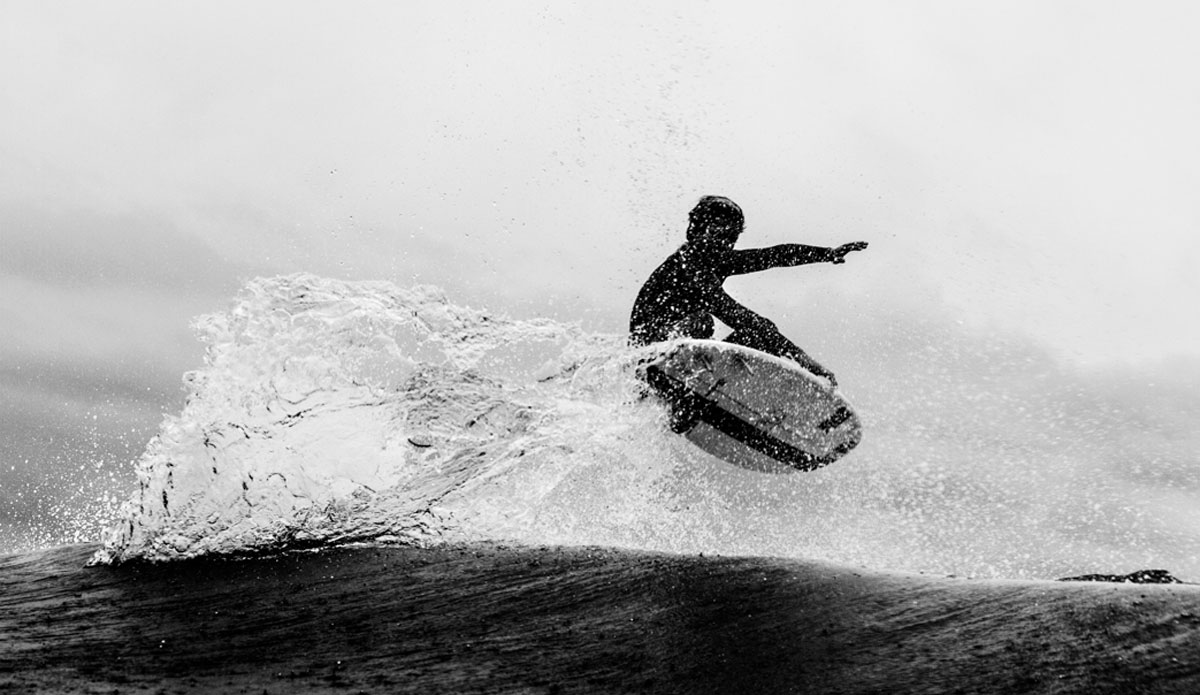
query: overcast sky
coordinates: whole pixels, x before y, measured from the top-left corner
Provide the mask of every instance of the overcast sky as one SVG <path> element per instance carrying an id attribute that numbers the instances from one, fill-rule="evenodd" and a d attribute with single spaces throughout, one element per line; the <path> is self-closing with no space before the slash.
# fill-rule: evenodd
<path id="1" fill-rule="evenodd" d="M 874 245 L 845 283 L 880 281 L 894 293 L 916 276 L 977 321 L 1025 329 L 1083 360 L 1200 352 L 1200 325 L 1177 302 L 1199 296 L 1200 89 L 1193 75 L 1200 49 L 1191 32 L 1200 16 L 1194 3 L 979 2 L 903 3 L 460 3 L 8 2 L 0 12 L 0 186 L 4 325 L 15 326 L 3 348 L 5 359 L 66 349 L 102 359 L 130 350 L 159 356 L 201 299 L 220 307 L 241 279 L 260 272 L 307 270 L 333 275 L 437 283 L 464 299 L 536 315 L 572 298 L 589 302 L 597 325 L 617 331 L 639 282 L 680 239 L 683 214 L 701 193 L 730 194 L 748 211 L 748 244 L 797 240 L 826 245 L 863 237 Z"/>
<path id="2" fill-rule="evenodd" d="M 195 314 L 223 308 L 247 277 L 291 271 L 442 286 L 455 301 L 524 316 L 580 318 L 593 330 L 621 332 L 640 281 L 681 241 L 687 209 L 703 194 L 731 195 L 748 213 L 743 246 L 798 241 L 825 246 L 864 238 L 872 246 L 842 267 L 777 271 L 730 287 L 744 302 L 794 326 L 825 290 L 867 302 L 936 307 L 977 330 L 1025 334 L 1064 359 L 1086 364 L 1200 355 L 1200 197 L 1199 5 L 1189 2 L 585 2 L 8 2 L 0 7 L 0 381 L 9 460 L 43 446 L 11 434 L 124 399 L 148 419 L 178 395 L 179 374 L 200 364 L 187 324 Z"/>

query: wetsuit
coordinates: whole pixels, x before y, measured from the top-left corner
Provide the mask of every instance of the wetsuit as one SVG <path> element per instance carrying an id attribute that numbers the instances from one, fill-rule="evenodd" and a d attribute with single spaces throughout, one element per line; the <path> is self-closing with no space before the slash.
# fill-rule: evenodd
<path id="1" fill-rule="evenodd" d="M 631 344 L 642 345 L 681 337 L 712 338 L 714 331 L 714 316 L 734 330 L 725 340 L 776 355 L 793 359 L 808 367 L 812 362 L 802 350 L 780 334 L 773 322 L 742 306 L 725 292 L 722 286 L 727 277 L 775 268 L 829 261 L 834 258 L 832 249 L 795 244 L 784 244 L 765 248 L 733 250 L 713 240 L 701 238 L 687 242 L 661 264 L 643 286 L 634 304 L 630 320 Z"/>

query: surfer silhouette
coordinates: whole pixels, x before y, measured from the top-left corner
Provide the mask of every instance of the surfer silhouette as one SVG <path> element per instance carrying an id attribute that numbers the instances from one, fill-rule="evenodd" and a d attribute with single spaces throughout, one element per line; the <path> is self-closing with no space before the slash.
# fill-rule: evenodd
<path id="1" fill-rule="evenodd" d="M 673 253 L 650 275 L 635 300 L 630 319 L 630 342 L 636 346 L 680 338 L 712 339 L 715 329 L 714 316 L 733 330 L 726 341 L 792 360 L 813 374 L 826 378 L 836 389 L 836 376 L 778 331 L 774 323 L 740 304 L 723 290 L 723 283 L 730 276 L 820 262 L 843 263 L 847 254 L 867 248 L 867 242 L 852 242 L 833 248 L 788 244 L 760 248 L 735 250 L 734 246 L 744 229 L 744 216 L 740 207 L 729 198 L 718 196 L 704 196 L 690 212 L 685 243 Z M 688 423 L 673 422 L 673 429 L 685 428 Z"/>

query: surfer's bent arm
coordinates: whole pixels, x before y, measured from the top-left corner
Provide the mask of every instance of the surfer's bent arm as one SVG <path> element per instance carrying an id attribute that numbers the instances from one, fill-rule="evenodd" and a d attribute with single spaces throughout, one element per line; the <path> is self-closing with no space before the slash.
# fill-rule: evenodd
<path id="1" fill-rule="evenodd" d="M 811 373 L 828 378 L 833 389 L 837 384 L 834 374 L 814 360 L 804 351 L 781 334 L 773 322 L 742 306 L 720 287 L 710 295 L 709 311 L 736 332 L 725 340 L 793 360 Z"/>
<path id="2" fill-rule="evenodd" d="M 757 334 L 778 334 L 778 329 L 774 323 L 743 306 L 726 293 L 723 288 L 718 287 L 709 294 L 709 305 L 708 310 L 718 319 L 735 331 L 745 331 Z"/>
<path id="3" fill-rule="evenodd" d="M 830 261 L 833 257 L 833 249 L 799 244 L 783 244 L 762 248 L 735 250 L 730 252 L 723 265 L 723 270 L 729 275 L 752 273 L 779 267 L 788 267 Z"/>

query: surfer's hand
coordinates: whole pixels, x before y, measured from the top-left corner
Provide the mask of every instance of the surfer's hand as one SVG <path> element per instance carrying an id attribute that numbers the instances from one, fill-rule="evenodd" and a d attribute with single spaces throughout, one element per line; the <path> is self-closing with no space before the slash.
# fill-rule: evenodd
<path id="1" fill-rule="evenodd" d="M 829 262 L 836 264 L 840 264 L 845 262 L 845 256 L 850 252 L 863 250 L 867 248 L 868 242 L 858 241 L 841 245 L 831 250 Z"/>
<path id="2" fill-rule="evenodd" d="M 808 366 L 809 371 L 819 377 L 823 377 L 829 381 L 831 391 L 837 389 L 837 383 L 836 378 L 833 373 L 814 365 L 815 366 Z"/>

